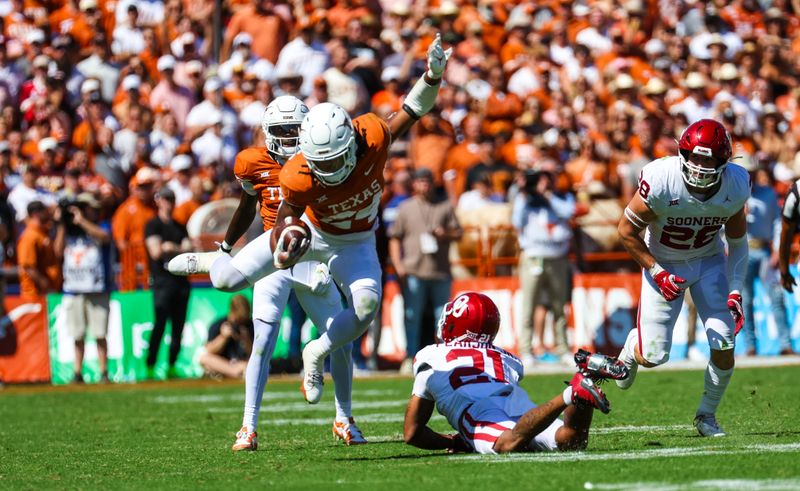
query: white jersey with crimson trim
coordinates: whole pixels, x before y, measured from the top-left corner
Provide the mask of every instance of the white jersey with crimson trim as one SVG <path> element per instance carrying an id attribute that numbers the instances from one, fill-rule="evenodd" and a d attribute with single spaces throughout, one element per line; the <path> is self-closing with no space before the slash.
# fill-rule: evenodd
<path id="1" fill-rule="evenodd" d="M 640 175 L 638 193 L 657 217 L 655 221 L 648 224 L 644 240 L 652 255 L 660 262 L 680 262 L 724 253 L 724 246 L 719 232 L 731 216 L 743 208 L 750 195 L 750 180 L 746 169 L 732 163 L 728 164 L 722 174 L 718 190 L 704 202 L 690 193 L 683 178 L 679 156 L 670 156 L 653 161 L 643 168 Z"/>
<path id="2" fill-rule="evenodd" d="M 521 362 L 516 356 L 492 344 L 468 342 L 456 342 L 452 343 L 429 345 L 418 352 L 414 360 L 414 379 L 413 395 L 429 400 L 435 401 L 438 412 L 445 416 L 453 428 L 459 428 L 459 421 L 465 409 L 475 402 L 503 392 L 506 413 L 511 416 L 524 414 L 531 406 L 527 393 L 518 385 L 523 376 L 523 367 Z"/>

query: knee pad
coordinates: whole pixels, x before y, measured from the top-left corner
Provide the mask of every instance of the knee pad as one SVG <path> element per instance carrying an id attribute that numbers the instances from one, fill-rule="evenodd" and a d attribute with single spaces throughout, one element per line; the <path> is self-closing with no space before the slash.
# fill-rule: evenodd
<path id="1" fill-rule="evenodd" d="M 232 265 L 230 256 L 222 255 L 214 262 L 209 272 L 210 279 L 214 287 L 219 290 L 229 292 L 239 291 L 249 285 L 247 278 Z"/>
<path id="2" fill-rule="evenodd" d="M 377 313 L 380 300 L 380 296 L 377 291 L 369 289 L 361 289 L 354 291 L 352 296 L 353 308 L 356 317 L 359 323 L 365 325 L 371 323 Z"/>

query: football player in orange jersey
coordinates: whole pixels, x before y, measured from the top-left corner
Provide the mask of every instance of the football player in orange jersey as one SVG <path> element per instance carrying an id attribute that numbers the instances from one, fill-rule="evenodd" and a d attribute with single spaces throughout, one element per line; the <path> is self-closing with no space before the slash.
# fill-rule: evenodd
<path id="1" fill-rule="evenodd" d="M 376 252 L 374 231 L 384 182 L 383 171 L 391 142 L 405 133 L 414 123 L 434 106 L 444 70 L 452 49 L 444 50 L 438 34 L 427 51 L 428 69 L 407 94 L 402 110 L 385 121 L 371 112 L 352 121 L 345 110 L 335 104 L 323 103 L 312 108 L 300 127 L 300 153 L 289 160 L 280 172 L 281 189 L 284 197 L 275 223 L 283 223 L 287 217 L 301 218 L 309 224 L 312 235 L 309 247 L 294 247 L 284 251 L 284 240 L 271 241 L 267 233 L 247 244 L 229 263 L 232 267 L 218 268 L 209 254 L 197 254 L 190 268 L 192 272 L 210 271 L 215 287 L 230 291 L 238 290 L 279 269 L 289 268 L 300 261 L 317 260 L 329 265 L 331 275 L 347 298 L 348 306 L 333 319 L 326 332 L 306 346 L 303 353 L 304 379 L 301 387 L 307 401 L 315 405 L 321 399 L 323 386 L 322 366 L 324 357 L 360 337 L 376 314 L 381 296 L 381 269 Z M 170 270 L 185 271 L 185 264 L 171 264 Z M 172 262 L 186 263 L 179 255 Z"/>
<path id="2" fill-rule="evenodd" d="M 292 288 L 304 310 L 320 331 L 324 331 L 331 319 L 342 310 L 341 297 L 336 287 L 331 287 L 327 266 L 317 261 L 308 261 L 262 278 L 254 283 L 253 302 L 254 343 L 245 376 L 246 386 L 243 423 L 231 450 L 256 450 L 258 417 L 265 387 L 269 373 L 269 363 L 276 344 L 282 315 Z M 278 207 L 282 198 L 278 176 L 282 165 L 297 152 L 299 127 L 309 109 L 294 96 L 279 96 L 267 106 L 262 119 L 262 128 L 265 136 L 266 148 L 253 147 L 240 151 L 235 160 L 234 173 L 243 188 L 239 205 L 232 218 L 219 251 L 211 254 L 216 260 L 211 270 L 213 278 L 230 263 L 232 247 L 244 234 L 254 219 L 258 203 L 265 233 L 269 234 L 274 225 Z M 352 418 L 351 407 L 352 368 L 351 345 L 345 345 L 331 355 L 331 371 L 335 384 L 335 408 L 334 433 L 349 445 L 367 443 Z M 186 261 L 196 261 L 196 253 L 185 254 Z"/>

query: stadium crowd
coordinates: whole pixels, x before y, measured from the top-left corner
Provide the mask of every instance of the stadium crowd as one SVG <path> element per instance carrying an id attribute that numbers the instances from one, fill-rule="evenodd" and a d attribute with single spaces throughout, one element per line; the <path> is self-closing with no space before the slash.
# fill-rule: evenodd
<path id="1" fill-rule="evenodd" d="M 480 209 L 505 210 L 500 221 L 511 224 L 511 206 L 532 171 L 554 175 L 554 188 L 575 196 L 575 224 L 585 219 L 614 225 L 635 189 L 640 169 L 653 159 L 677 153 L 676 139 L 690 122 L 708 117 L 723 121 L 733 137 L 735 161 L 775 188 L 777 201 L 800 174 L 800 0 L 669 1 L 645 0 L 530 1 L 526 0 L 314 0 L 310 1 L 226 0 L 222 3 L 222 31 L 214 30 L 215 2 L 206 0 L 5 0 L 0 1 L 0 233 L 6 265 L 19 265 L 21 295 L 61 291 L 61 272 L 55 251 L 47 252 L 48 237 L 57 234 L 51 223 L 58 208 L 92 206 L 111 233 L 114 289 L 147 288 L 146 223 L 157 214 L 155 194 L 165 186 L 175 195 L 174 220 L 184 225 L 200 205 L 240 193 L 231 168 L 239 149 L 264 145 L 260 124 L 265 105 L 276 95 L 298 95 L 310 107 L 325 100 L 341 105 L 354 116 L 370 111 L 384 116 L 400 109 L 401 97 L 424 70 L 425 50 L 437 31 L 454 50 L 435 109 L 416 124 L 407 140 L 395 143 L 387 166 L 384 217 L 389 222 L 398 203 L 411 195 L 411 175 L 428 168 L 435 187 L 449 199 L 463 226 L 483 219 Z M 595 250 L 620 250 L 613 225 L 591 236 Z M 31 225 L 37 230 L 29 248 L 17 245 Z"/>

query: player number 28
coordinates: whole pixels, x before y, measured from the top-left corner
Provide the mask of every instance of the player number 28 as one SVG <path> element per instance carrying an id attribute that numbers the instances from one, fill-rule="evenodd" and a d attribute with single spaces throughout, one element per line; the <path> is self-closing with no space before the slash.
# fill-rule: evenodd
<path id="1" fill-rule="evenodd" d="M 485 383 L 494 381 L 505 382 L 505 376 L 501 354 L 497 351 L 489 350 L 482 351 L 482 350 L 466 348 L 449 350 L 446 359 L 449 362 L 461 358 L 471 358 L 474 365 L 455 368 L 450 375 L 450 383 L 454 390 L 464 385 L 472 384 Z M 493 367 L 494 377 L 488 376 L 485 372 L 486 361 L 490 362 Z"/>
<path id="2" fill-rule="evenodd" d="M 681 250 L 696 249 L 701 248 L 710 243 L 714 238 L 720 226 L 707 226 L 697 230 L 687 227 L 668 225 L 663 227 L 660 239 L 660 243 L 671 248 Z"/>

